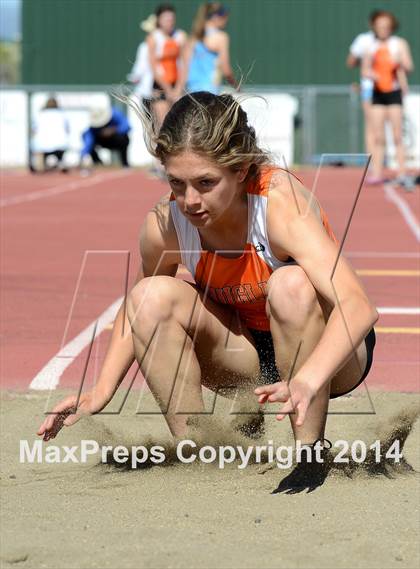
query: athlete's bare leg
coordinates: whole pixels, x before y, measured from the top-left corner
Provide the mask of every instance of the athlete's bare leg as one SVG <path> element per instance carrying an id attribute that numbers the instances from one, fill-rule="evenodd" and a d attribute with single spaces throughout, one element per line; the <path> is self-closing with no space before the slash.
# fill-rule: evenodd
<path id="1" fill-rule="evenodd" d="M 393 133 L 393 137 L 396 153 L 396 159 L 398 167 L 398 175 L 405 175 L 405 151 L 403 143 L 402 129 L 403 115 L 403 110 L 401 105 L 390 105 L 388 108 L 387 118 L 388 118 L 391 124 Z"/>
<path id="2" fill-rule="evenodd" d="M 315 348 L 324 330 L 331 308 L 319 296 L 303 270 L 297 266 L 281 267 L 273 272 L 268 282 L 267 311 L 269 315 L 276 356 L 276 362 L 282 381 L 293 377 Z M 357 384 L 366 366 L 367 355 L 364 341 L 356 352 L 331 381 L 317 396 L 309 408 L 303 426 L 296 427 L 294 414 L 289 414 L 295 438 L 303 443 L 312 443 L 319 438 L 323 438 L 324 434 L 330 391 L 338 394 L 348 391 Z"/>
<path id="3" fill-rule="evenodd" d="M 128 315 L 132 328 L 135 353 L 143 374 L 165 417 L 172 434 L 176 437 L 183 437 L 187 431 L 187 420 L 189 415 L 204 412 L 202 385 L 213 389 L 238 387 L 245 392 L 252 392 L 257 383 L 260 371 L 258 356 L 249 333 L 234 316 L 230 308 L 203 297 L 192 284 L 169 276 L 156 276 L 143 279 L 134 288 L 128 300 Z"/>
<path id="4" fill-rule="evenodd" d="M 369 101 L 363 101 L 362 105 L 364 116 L 364 131 L 365 149 L 367 154 L 372 155 L 374 150 L 375 139 L 374 132 L 372 125 L 371 117 L 372 103 Z"/>
<path id="5" fill-rule="evenodd" d="M 372 176 L 379 178 L 382 176 L 385 150 L 385 133 L 386 107 L 383 105 L 372 105 L 371 114 L 371 123 L 374 136 L 374 147 L 372 155 Z"/>
<path id="6" fill-rule="evenodd" d="M 153 112 L 156 124 L 159 129 L 162 124 L 164 119 L 170 108 L 169 102 L 165 100 L 157 100 L 152 103 Z"/>

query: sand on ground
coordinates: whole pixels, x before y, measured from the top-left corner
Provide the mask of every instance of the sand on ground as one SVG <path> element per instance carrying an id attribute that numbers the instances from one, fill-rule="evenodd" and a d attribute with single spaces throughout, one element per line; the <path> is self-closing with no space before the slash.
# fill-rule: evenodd
<path id="1" fill-rule="evenodd" d="M 333 464 L 323 484 L 306 491 L 291 494 L 275 491 L 293 468 L 284 470 L 266 462 L 251 464 L 243 469 L 238 469 L 238 460 L 221 469 L 215 464 L 183 464 L 173 457 L 173 446 L 162 415 L 136 414 L 140 392 L 131 392 L 121 413 L 88 417 L 43 445 L 80 445 L 81 438 L 96 440 L 99 444 L 152 446 L 163 444 L 167 457 L 163 465 L 133 469 L 102 462 L 97 455 L 84 463 L 19 463 L 19 440 L 34 443 L 36 430 L 43 418 L 47 400 L 49 407 L 65 393 L 59 389 L 51 395 L 41 392 L 22 393 L 3 391 L 1 401 L 1 567 L 79 569 L 102 568 L 301 568 L 418 568 L 420 564 L 419 546 L 420 456 L 419 397 L 415 394 L 376 392 L 341 398 L 332 402 L 326 433 L 330 440 L 362 440 L 368 445 L 379 439 L 385 450 L 395 440 L 402 441 L 404 460 L 398 465 L 391 459 L 372 462 Z M 218 398 L 214 416 L 204 420 L 196 434 L 200 444 L 223 445 L 261 445 L 272 439 L 275 445 L 290 445 L 292 440 L 288 421 L 280 423 L 271 416 L 266 416 L 266 431 L 261 440 L 251 441 L 229 428 L 229 401 Z M 141 409 L 157 411 L 147 393 L 141 402 Z M 110 407 L 116 411 L 124 395 L 122 391 Z"/>

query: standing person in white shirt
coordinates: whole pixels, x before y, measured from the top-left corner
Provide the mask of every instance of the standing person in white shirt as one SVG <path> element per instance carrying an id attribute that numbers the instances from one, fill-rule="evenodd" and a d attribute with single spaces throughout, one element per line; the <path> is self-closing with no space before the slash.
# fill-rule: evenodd
<path id="1" fill-rule="evenodd" d="M 360 94 L 364 117 L 365 137 L 364 135 L 366 153 L 372 154 L 374 149 L 374 135 L 371 118 L 373 86 L 373 80 L 365 77 L 360 77 Z M 350 46 L 347 58 L 347 66 L 351 68 L 360 67 L 363 60 L 364 55 L 375 42 L 375 36 L 372 30 L 359 34 L 353 41 Z M 376 10 L 369 15 L 369 25 L 370 27 L 380 11 Z"/>
<path id="2" fill-rule="evenodd" d="M 29 167 L 32 172 L 54 170 L 59 167 L 63 173 L 68 171 L 64 163 L 64 155 L 68 147 L 69 125 L 64 112 L 59 106 L 55 97 L 51 96 L 47 101 L 44 108 L 40 112 L 33 122 L 32 129 L 31 154 Z M 55 158 L 55 163 L 51 166 L 48 165 L 50 157 Z M 36 167 L 34 162 L 42 163 Z"/>

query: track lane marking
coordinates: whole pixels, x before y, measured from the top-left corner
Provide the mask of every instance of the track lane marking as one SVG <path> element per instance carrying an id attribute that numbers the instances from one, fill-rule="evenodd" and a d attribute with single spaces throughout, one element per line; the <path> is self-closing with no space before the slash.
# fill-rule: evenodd
<path id="1" fill-rule="evenodd" d="M 60 185 L 35 191 L 27 194 L 0 199 L 0 208 L 8 207 L 47 198 L 65 193 L 82 189 L 86 187 L 90 187 L 111 180 L 128 176 L 134 172 L 124 170 L 110 173 L 105 175 L 101 174 L 98 175 L 86 180 L 78 180 L 70 182 L 67 184 Z"/>
<path id="2" fill-rule="evenodd" d="M 397 276 L 404 277 L 416 277 L 420 276 L 420 270 L 410 269 L 409 270 L 399 269 L 356 269 L 356 273 L 361 276 L 392 276 L 399 277 Z"/>
<path id="3" fill-rule="evenodd" d="M 61 376 L 65 371 L 92 340 L 95 327 L 96 325 L 96 337 L 105 329 L 109 326 L 110 321 L 114 320 L 123 300 L 122 296 L 114 302 L 94 321 L 63 347 L 59 351 L 56 355 L 52 357 L 42 369 L 37 374 L 31 382 L 29 388 L 36 390 L 46 390 L 55 389 L 59 384 Z"/>
<path id="4" fill-rule="evenodd" d="M 375 326 L 374 328 L 376 333 L 391 334 L 420 334 L 420 327 L 383 327 L 379 326 L 379 327 Z"/>
<path id="5" fill-rule="evenodd" d="M 386 199 L 394 203 L 400 212 L 406 224 L 411 231 L 418 242 L 420 242 L 420 226 L 416 217 L 414 213 L 411 209 L 408 203 L 398 193 L 391 184 L 384 184 L 383 187 Z"/>

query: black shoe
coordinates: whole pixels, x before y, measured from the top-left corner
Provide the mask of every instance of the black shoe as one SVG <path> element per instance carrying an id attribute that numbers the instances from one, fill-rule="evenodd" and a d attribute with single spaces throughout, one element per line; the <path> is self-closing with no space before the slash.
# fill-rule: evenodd
<path id="1" fill-rule="evenodd" d="M 281 493 L 290 494 L 300 493 L 305 491 L 308 493 L 323 485 L 333 464 L 333 458 L 330 452 L 332 444 L 328 439 L 321 439 L 310 445 L 302 445 L 301 461 L 297 463 L 292 472 L 282 479 L 278 486 L 271 494 Z M 320 452 L 320 461 L 316 460 L 316 456 L 314 448 L 319 441 L 324 445 Z M 311 458 L 308 460 L 308 453 L 304 450 L 304 446 L 311 447 L 312 451 L 310 454 Z"/>

